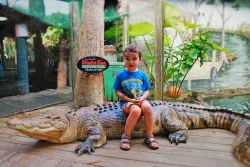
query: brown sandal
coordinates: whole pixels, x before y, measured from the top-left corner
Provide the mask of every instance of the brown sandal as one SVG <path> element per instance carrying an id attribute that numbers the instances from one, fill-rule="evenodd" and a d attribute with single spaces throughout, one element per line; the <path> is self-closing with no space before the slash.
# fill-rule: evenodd
<path id="1" fill-rule="evenodd" d="M 124 135 L 123 135 L 121 139 L 120 148 L 123 150 L 127 150 L 125 151 L 130 150 L 130 148 L 131 142 L 129 137 Z M 124 144 L 128 145 L 126 146 L 128 147 L 124 147 Z"/>
<path id="2" fill-rule="evenodd" d="M 159 144 L 156 140 L 155 140 L 153 135 L 149 136 L 146 136 L 144 140 L 144 141 L 149 148 L 154 150 L 159 148 Z M 151 144 L 156 143 L 158 146 L 155 146 Z"/>

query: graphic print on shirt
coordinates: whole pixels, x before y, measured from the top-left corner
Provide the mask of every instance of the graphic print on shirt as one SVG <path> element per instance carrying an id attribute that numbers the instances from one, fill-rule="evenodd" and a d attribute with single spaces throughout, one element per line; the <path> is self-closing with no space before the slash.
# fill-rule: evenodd
<path id="1" fill-rule="evenodd" d="M 124 80 L 122 83 L 123 90 L 126 95 L 131 98 L 137 98 L 141 96 L 143 92 L 142 91 L 143 82 L 140 80 L 135 78 L 131 78 L 127 80 Z"/>

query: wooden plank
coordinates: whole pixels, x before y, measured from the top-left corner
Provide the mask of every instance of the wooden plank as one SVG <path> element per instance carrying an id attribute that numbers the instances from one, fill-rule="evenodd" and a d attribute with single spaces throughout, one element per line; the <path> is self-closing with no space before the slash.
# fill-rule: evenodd
<path id="1" fill-rule="evenodd" d="M 17 162 L 23 158 L 23 156 L 19 156 L 19 154 L 17 154 L 13 156 L 6 160 L 2 163 L 1 163 L 0 167 L 10 167 L 17 163 Z"/>
<path id="2" fill-rule="evenodd" d="M 43 156 L 52 157 L 58 159 L 64 159 L 70 161 L 80 162 L 85 164 L 94 162 L 98 165 L 110 166 L 111 165 L 118 165 L 120 160 L 120 159 L 129 161 L 125 163 L 131 163 L 135 161 L 140 162 L 147 162 L 152 164 L 165 165 L 169 165 L 204 166 L 240 166 L 239 162 L 235 160 L 223 160 L 195 157 L 186 156 L 178 155 L 164 154 L 157 152 L 158 150 L 153 151 L 149 152 L 140 152 L 132 150 L 125 152 L 119 149 L 111 150 L 113 149 L 103 150 L 105 149 L 100 149 L 91 156 L 87 155 L 80 156 L 76 156 L 73 152 L 50 149 L 37 147 L 29 146 L 18 144 L 7 143 L 0 140 L 0 149 L 26 153 Z"/>
<path id="3" fill-rule="evenodd" d="M 6 134 L 0 134 L 1 139 L 0 140 L 3 141 L 14 143 L 24 144 L 31 145 L 36 145 L 39 141 L 39 140 L 28 137 L 22 136 L 17 136 Z"/>
<path id="4" fill-rule="evenodd" d="M 129 160 L 122 158 L 116 158 L 104 156 L 92 155 L 77 156 L 75 153 L 66 151 L 56 150 L 44 148 L 37 148 L 35 147 L 18 144 L 7 143 L 5 142 L 0 141 L 0 150 L 8 150 L 20 152 L 28 154 L 38 155 L 44 157 L 52 157 L 56 159 L 71 161 L 78 162 L 76 163 L 93 164 L 103 166 L 110 166 L 108 167 L 116 166 L 120 166 L 124 164 L 128 165 L 126 166 L 131 166 L 136 164 L 140 164 L 142 166 L 149 167 L 154 166 L 158 166 L 160 167 L 172 165 L 170 164 L 161 163 L 146 161 L 145 162 L 138 160 L 140 161 Z M 122 159 L 122 163 L 121 161 L 120 159 Z M 123 151 L 121 150 L 123 154 Z"/>
<path id="5" fill-rule="evenodd" d="M 69 161 L 65 161 L 63 160 L 59 162 L 55 167 L 72 167 L 75 163 L 76 162 Z"/>
<path id="6" fill-rule="evenodd" d="M 0 128 L 0 134 L 7 134 L 15 136 L 27 136 L 19 132 L 6 127 L 7 128 Z"/>
<path id="7" fill-rule="evenodd" d="M 179 146 L 177 147 L 184 148 L 195 149 L 204 150 L 217 151 L 226 152 L 230 152 L 231 150 L 231 144 L 224 144 L 208 143 L 204 143 L 192 141 L 188 141 L 188 144 L 179 144 Z M 14 136 L 6 134 L 0 134 L 0 141 L 4 141 L 8 142 L 15 143 L 30 145 L 39 145 L 39 140 L 27 137 L 18 136 Z M 166 139 L 158 137 L 156 137 L 156 138 L 161 145 L 161 146 L 170 147 L 176 147 L 175 144 L 170 144 L 166 137 Z M 53 145 L 57 147 L 63 147 L 63 145 L 61 144 L 57 144 L 50 143 L 40 142 L 40 146 L 41 144 L 43 148 L 45 144 L 50 146 L 50 148 L 54 146 Z M 142 139 L 140 140 L 134 140 L 134 143 L 142 143 Z M 116 145 L 119 145 L 120 140 L 114 140 L 114 142 L 119 143 Z M 73 147 L 71 146 L 76 146 L 76 144 L 71 145 L 67 144 L 68 146 Z"/>
<path id="8" fill-rule="evenodd" d="M 42 157 L 39 156 L 37 160 L 36 158 L 36 160 L 29 163 L 26 167 L 54 167 L 58 166 L 59 163 L 60 165 L 61 160 L 55 159 L 54 158 Z"/>
<path id="9" fill-rule="evenodd" d="M 4 118 L 0 118 L 0 123 L 4 123 L 11 118 L 6 117 Z"/>
<path id="10" fill-rule="evenodd" d="M 17 154 L 13 157 L 9 159 L 10 160 L 4 162 L 2 165 L 5 167 L 7 167 L 9 165 L 12 167 L 25 167 L 33 161 L 36 161 L 39 157 L 40 156 L 26 154 L 20 153 L 18 154 Z M 12 164 L 12 159 L 16 160 L 18 160 L 13 164 Z M 19 160 L 16 159 L 19 159 L 20 156 L 22 158 Z"/>
<path id="11" fill-rule="evenodd" d="M 177 155 L 190 156 L 207 158 L 211 158 L 227 160 L 233 160 L 234 158 L 231 152 L 231 151 L 226 152 L 220 151 L 221 150 L 217 151 L 206 150 L 202 148 L 186 148 L 178 147 L 182 145 L 181 144 L 178 146 L 169 144 L 167 146 L 161 143 L 167 142 L 163 139 L 157 139 L 160 144 L 161 144 L 161 148 L 158 152 L 166 154 Z M 72 152 L 77 145 L 79 143 L 67 144 L 56 144 L 38 141 L 38 140 L 30 138 L 21 138 L 17 139 L 13 138 L 14 139 L 8 140 L 9 136 L 3 136 L 1 135 L 0 137 L 2 141 L 3 141 L 21 144 L 28 145 L 32 146 L 33 145 L 38 148 L 48 148 L 56 150 L 62 150 Z M 98 154 L 100 149 L 108 150 L 113 149 L 114 151 L 118 149 L 119 149 L 119 145 L 120 141 L 114 140 L 113 141 L 109 141 L 108 144 L 97 150 Z M 135 143 L 136 151 L 146 152 L 150 151 L 152 151 L 147 149 L 144 144 L 142 139 L 140 140 L 133 140 L 134 145 Z M 228 147 L 231 148 L 231 146 Z"/>
<path id="12" fill-rule="evenodd" d="M 218 137 L 233 138 L 235 138 L 236 135 L 233 133 L 227 130 L 220 129 L 210 128 L 207 128 L 203 129 L 197 129 L 189 130 L 190 134 L 190 136 L 201 136 L 212 137 L 210 136 Z"/>
<path id="13" fill-rule="evenodd" d="M 213 159 L 212 158 L 227 160 L 235 160 L 231 153 L 231 151 L 222 152 L 219 150 L 214 152 L 212 151 L 207 150 L 203 148 L 184 148 L 183 149 L 182 144 L 177 147 L 177 146 L 171 144 L 163 138 L 158 138 L 157 136 L 157 140 L 159 141 L 161 146 L 160 153 L 168 154 L 173 155 L 191 156 L 207 158 Z M 2 140 L 20 143 L 31 145 L 36 145 L 37 148 L 42 147 L 54 149 L 65 150 L 71 152 L 75 147 L 78 143 L 79 142 L 76 142 L 72 144 L 60 145 L 62 144 L 56 144 L 44 142 L 38 142 L 38 140 L 27 137 L 13 137 L 10 141 L 9 138 L 11 137 L 5 134 L 2 136 L 0 136 L 1 141 Z M 119 150 L 119 140 L 112 140 L 114 141 L 109 141 L 107 145 L 105 145 L 102 149 L 98 149 L 97 153 L 101 156 L 106 154 L 107 150 L 113 149 L 115 151 Z M 136 145 L 132 147 L 134 148 L 135 146 L 136 151 L 147 152 L 146 148 L 145 146 L 139 147 L 140 143 L 143 143 L 142 139 L 141 139 L 133 141 Z M 231 150 L 231 145 L 227 147 Z M 193 146 L 197 146 L 196 142 Z M 208 144 L 203 143 L 203 145 L 207 145 Z M 189 143 L 186 145 L 189 145 L 190 141 Z M 187 144 L 183 144 L 184 146 Z M 99 151 L 102 150 L 103 148 L 103 151 Z"/>
<path id="14" fill-rule="evenodd" d="M 231 145 L 233 142 L 233 141 L 236 137 L 236 136 L 233 138 L 218 137 L 210 136 L 190 136 L 188 140 L 188 142 L 192 142 L 205 143 L 223 144 L 227 144 Z"/>
<path id="15" fill-rule="evenodd" d="M 6 122 L 0 122 L 0 127 L 7 127 Z"/>
<path id="16" fill-rule="evenodd" d="M 71 167 L 89 167 L 91 165 L 87 165 L 79 163 L 75 163 L 70 166 Z M 60 167 L 59 165 L 58 167 Z"/>
<path id="17" fill-rule="evenodd" d="M 33 159 L 38 156 L 36 156 L 30 155 L 29 157 L 25 154 L 20 153 L 16 154 L 8 159 L 7 159 L 2 163 L 1 163 L 0 167 L 23 167 L 25 166 L 33 160 L 31 159 Z"/>
<path id="18" fill-rule="evenodd" d="M 231 145 L 234 139 L 235 138 L 237 137 L 231 138 L 218 137 L 208 136 L 210 137 L 204 136 L 190 136 L 188 140 L 188 142 L 192 142 L 207 143 L 222 144 L 224 144 Z"/>
<path id="19" fill-rule="evenodd" d="M 177 147 L 191 149 L 208 150 L 212 151 L 214 150 L 226 152 L 231 152 L 231 144 L 233 140 L 234 139 L 226 138 L 227 139 L 221 138 L 206 137 L 204 141 L 204 137 L 196 136 L 191 136 L 189 140 L 188 139 L 188 144 L 181 144 Z M 39 144 L 37 139 L 30 138 L 25 136 L 21 136 L 12 134 L 0 134 L 0 140 L 6 141 L 14 143 L 24 144 L 31 145 L 42 145 L 44 148 L 44 144 L 41 144 L 42 142 Z M 45 145 L 49 145 L 50 148 L 58 149 L 57 147 L 65 148 L 69 151 L 74 149 L 74 147 L 78 144 L 74 143 L 73 144 L 65 146 L 61 145 L 51 144 L 45 144 Z M 159 141 L 161 145 L 161 146 L 170 147 L 176 147 L 175 144 L 170 144 L 167 138 L 161 137 L 156 137 Z M 119 139 L 117 142 L 117 140 L 113 142 L 116 142 L 119 147 Z M 140 142 L 134 141 L 138 143 L 139 143 L 143 140 L 137 140 Z M 206 142 L 210 140 L 213 142 Z"/>
<path id="20" fill-rule="evenodd" d="M 196 157 L 213 159 L 230 160 L 234 161 L 235 159 L 231 151 L 227 152 L 219 151 L 213 151 L 207 150 L 200 148 L 183 148 L 179 147 L 181 144 L 178 146 L 174 145 L 170 146 L 163 146 L 161 141 L 157 139 L 160 145 L 160 149 L 157 150 L 153 153 L 169 155 L 174 155 L 178 156 L 178 155 L 190 157 Z M 102 154 L 102 150 L 103 151 L 103 155 L 107 150 L 115 150 L 119 149 L 119 142 L 115 143 L 112 141 L 113 142 L 109 142 L 100 149 L 96 150 L 96 154 Z M 133 144 L 132 148 L 137 151 L 140 152 L 152 152 L 152 150 L 148 149 L 143 143 L 142 139 L 138 144 L 138 142 L 136 143 L 133 141 L 132 140 Z"/>
<path id="21" fill-rule="evenodd" d="M 203 143 L 200 143 L 189 141 L 188 140 L 187 144 L 179 144 L 178 147 L 181 148 L 197 149 L 202 150 L 218 151 L 225 152 L 230 152 L 231 150 L 231 144 L 227 145 L 229 144 L 221 144 L 205 143 L 207 144 Z M 161 146 L 172 147 L 176 147 L 176 145 L 175 144 L 171 144 L 167 139 L 163 139 L 163 138 L 156 137 L 157 141 L 159 142 Z M 136 143 L 139 141 L 133 141 Z M 117 142 L 119 142 L 118 140 Z"/>
<path id="22" fill-rule="evenodd" d="M 162 154 L 158 152 L 158 150 L 154 152 L 139 152 L 137 151 L 138 147 L 133 147 L 127 155 L 127 153 L 123 153 L 119 150 L 117 149 L 116 151 L 104 150 L 103 149 L 99 151 L 99 149 L 96 154 L 101 154 L 101 152 L 107 156 L 112 157 L 116 157 L 114 156 L 119 155 L 120 158 L 137 160 L 138 161 L 148 161 L 158 163 L 162 163 L 179 165 L 196 166 L 239 166 L 238 161 L 237 163 L 235 159 L 227 160 L 220 160 L 213 158 L 214 159 L 199 157 L 189 156 L 185 156 L 178 154 Z M 167 151 L 168 149 L 164 150 Z M 192 154 L 192 152 L 189 153 Z M 147 158 L 144 157 L 146 156 Z"/>
<path id="23" fill-rule="evenodd" d="M 0 150 L 0 163 L 1 165 L 4 161 L 17 154 L 16 152 L 12 152 Z"/>

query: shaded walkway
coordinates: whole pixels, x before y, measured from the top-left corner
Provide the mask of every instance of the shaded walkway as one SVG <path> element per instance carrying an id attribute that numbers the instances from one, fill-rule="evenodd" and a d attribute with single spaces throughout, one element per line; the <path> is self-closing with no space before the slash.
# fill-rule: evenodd
<path id="1" fill-rule="evenodd" d="M 0 117 L 2 117 L 14 114 L 41 108 L 46 107 L 57 104 L 63 103 L 69 101 L 71 101 L 73 96 L 72 94 L 72 90 L 71 86 L 61 90 L 51 89 L 46 90 L 35 93 L 32 93 L 24 95 L 12 96 L 1 98 L 0 99 Z"/>

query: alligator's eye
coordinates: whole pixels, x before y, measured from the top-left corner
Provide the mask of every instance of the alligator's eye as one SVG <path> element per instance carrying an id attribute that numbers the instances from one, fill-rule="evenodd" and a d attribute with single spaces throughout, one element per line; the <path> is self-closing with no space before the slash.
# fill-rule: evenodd
<path id="1" fill-rule="evenodd" d="M 58 116 L 56 117 L 52 118 L 54 119 L 60 119 L 60 117 Z"/>
<path id="2" fill-rule="evenodd" d="M 50 119 L 51 117 L 50 116 L 46 116 L 45 118 Z"/>

